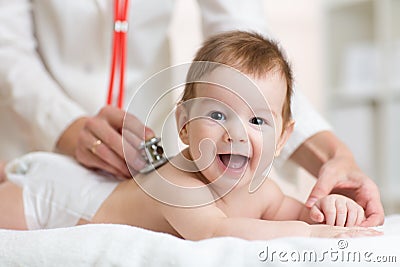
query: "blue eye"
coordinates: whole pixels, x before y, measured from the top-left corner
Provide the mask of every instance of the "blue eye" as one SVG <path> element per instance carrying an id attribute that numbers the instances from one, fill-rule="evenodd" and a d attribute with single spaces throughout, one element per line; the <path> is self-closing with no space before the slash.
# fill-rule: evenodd
<path id="1" fill-rule="evenodd" d="M 262 125 L 266 123 L 264 119 L 258 117 L 254 117 L 252 118 L 248 121 L 252 124 L 258 125 Z"/>
<path id="2" fill-rule="evenodd" d="M 214 120 L 221 121 L 226 119 L 224 114 L 218 111 L 214 111 L 210 113 L 209 116 Z"/>

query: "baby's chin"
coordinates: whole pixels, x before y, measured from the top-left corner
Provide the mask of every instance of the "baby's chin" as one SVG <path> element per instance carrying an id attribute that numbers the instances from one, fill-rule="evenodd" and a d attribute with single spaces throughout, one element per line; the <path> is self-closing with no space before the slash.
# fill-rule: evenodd
<path id="1" fill-rule="evenodd" d="M 244 186 L 248 186 L 251 180 L 252 176 L 249 172 L 245 172 L 240 174 L 231 175 L 233 174 L 227 172 L 217 173 L 219 174 L 214 173 L 214 175 L 209 172 L 205 172 L 201 175 L 207 180 L 207 182 L 212 189 L 218 192 L 219 195 L 224 195 L 228 193 L 234 189 L 238 189 Z"/>

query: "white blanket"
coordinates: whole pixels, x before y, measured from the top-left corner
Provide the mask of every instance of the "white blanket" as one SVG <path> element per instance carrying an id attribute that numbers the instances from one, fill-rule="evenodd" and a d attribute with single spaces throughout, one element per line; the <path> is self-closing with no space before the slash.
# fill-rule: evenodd
<path id="1" fill-rule="evenodd" d="M 378 237 L 343 239 L 304 238 L 281 238 L 268 241 L 247 241 L 230 237 L 210 239 L 196 242 L 183 240 L 167 234 L 158 233 L 138 228 L 121 225 L 88 225 L 48 230 L 26 231 L 20 231 L 0 230 L 0 266 L 153 266 L 286 266 L 294 264 L 298 266 L 307 266 L 320 264 L 324 266 L 400 266 L 400 216 L 392 216 L 387 218 L 383 229 L 386 235 Z"/>

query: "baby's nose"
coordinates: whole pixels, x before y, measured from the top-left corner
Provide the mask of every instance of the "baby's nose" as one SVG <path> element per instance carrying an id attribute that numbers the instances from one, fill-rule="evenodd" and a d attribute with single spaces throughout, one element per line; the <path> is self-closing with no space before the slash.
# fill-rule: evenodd
<path id="1" fill-rule="evenodd" d="M 241 123 L 234 123 L 234 124 L 227 125 L 229 126 L 225 129 L 224 138 L 225 142 L 231 143 L 235 142 L 239 142 L 244 143 L 248 141 L 248 134 L 243 124 Z"/>

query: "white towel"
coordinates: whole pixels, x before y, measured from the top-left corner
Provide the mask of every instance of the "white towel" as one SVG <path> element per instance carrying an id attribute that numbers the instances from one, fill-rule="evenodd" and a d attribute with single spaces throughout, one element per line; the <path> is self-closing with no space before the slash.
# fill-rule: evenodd
<path id="1" fill-rule="evenodd" d="M 400 266 L 400 216 L 392 216 L 387 218 L 384 228 L 385 236 L 347 239 L 305 238 L 282 238 L 266 241 L 248 241 L 236 238 L 226 237 L 209 239 L 195 242 L 180 239 L 170 235 L 123 225 L 97 224 L 48 230 L 22 231 L 0 230 L 0 266 L 152 266 L 279 266 L 287 266 L 294 263 L 298 266 L 308 266 L 318 259 L 323 266 Z M 307 257 L 296 261 L 296 254 Z M 381 264 L 384 259 L 397 262 Z M 353 259 L 353 255 L 360 255 L 360 260 Z M 343 260 L 347 253 L 352 259 Z"/>

